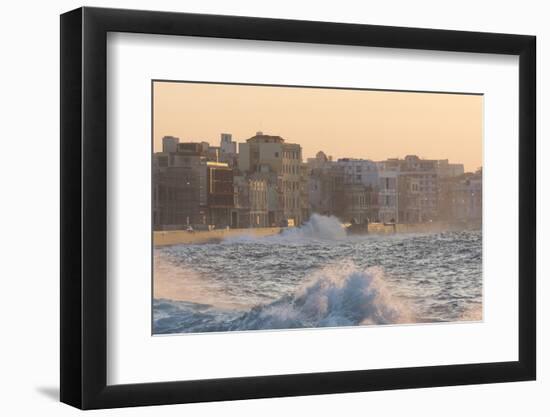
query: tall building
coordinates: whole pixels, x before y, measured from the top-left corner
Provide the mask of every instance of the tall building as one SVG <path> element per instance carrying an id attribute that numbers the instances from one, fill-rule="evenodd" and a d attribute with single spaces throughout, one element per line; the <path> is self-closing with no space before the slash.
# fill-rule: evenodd
<path id="1" fill-rule="evenodd" d="M 352 221 L 357 224 L 362 224 L 378 220 L 379 203 L 378 202 L 379 177 L 378 166 L 374 161 L 366 159 L 346 158 L 342 158 L 337 160 L 335 164 L 336 168 L 340 170 L 342 176 L 345 206 L 343 211 L 340 215 L 344 221 L 348 222 Z"/>
<path id="2" fill-rule="evenodd" d="M 268 211 L 268 181 L 260 175 L 254 174 L 250 176 L 239 176 L 235 177 L 235 209 L 232 216 L 232 227 L 246 228 L 261 227 L 265 227 L 269 226 Z"/>
<path id="3" fill-rule="evenodd" d="M 282 225 L 298 225 L 307 220 L 302 216 L 303 206 L 302 198 L 303 194 L 302 155 L 301 145 L 297 144 L 286 143 L 282 137 L 267 135 L 259 132 L 254 136 L 250 138 L 244 143 L 239 144 L 238 168 L 240 172 L 250 175 L 256 173 L 261 174 L 268 182 L 268 214 L 269 224 Z"/>
<path id="4" fill-rule="evenodd" d="M 397 218 L 400 223 L 416 223 L 422 221 L 422 216 L 420 186 L 419 179 L 413 176 L 407 175 L 400 175 L 397 177 L 398 195 L 398 209 Z"/>
<path id="5" fill-rule="evenodd" d="M 308 158 L 306 165 L 309 171 L 308 193 L 311 212 L 325 215 L 329 215 L 333 214 L 332 199 L 333 190 L 334 188 L 331 183 L 333 171 L 333 164 L 323 151 L 319 151 L 314 158 Z"/>
<path id="6" fill-rule="evenodd" d="M 221 136 L 220 142 L 220 146 L 222 153 L 226 153 L 235 154 L 237 153 L 237 144 L 236 142 L 232 140 L 232 135 L 227 133 L 222 133 Z"/>
<path id="7" fill-rule="evenodd" d="M 220 143 L 220 151 L 219 160 L 229 164 L 229 166 L 233 167 L 237 165 L 237 160 L 238 156 L 237 151 L 237 142 L 232 140 L 232 135 L 227 133 L 222 133 Z"/>
<path id="8" fill-rule="evenodd" d="M 398 188 L 398 171 L 393 166 L 383 166 L 379 173 L 379 208 L 378 221 L 386 223 L 395 222 L 399 222 L 398 209 L 398 195 L 399 197 Z"/>
<path id="9" fill-rule="evenodd" d="M 418 194 L 420 210 L 420 221 L 425 221 L 436 220 L 438 216 L 439 183 L 438 178 L 438 160 L 432 160 L 422 159 L 415 155 L 409 155 L 405 157 L 404 161 L 401 165 L 400 175 L 405 175 L 413 178 L 418 184 Z"/>
<path id="10" fill-rule="evenodd" d="M 179 142 L 179 138 L 172 136 L 164 136 L 162 139 L 162 152 L 165 153 L 172 153 L 177 151 L 177 146 Z"/>
<path id="11" fill-rule="evenodd" d="M 225 163 L 213 162 L 206 162 L 207 197 L 208 219 L 208 224 L 213 225 L 219 228 L 231 226 L 231 210 L 234 206 L 234 192 L 233 169 Z"/>
<path id="12" fill-rule="evenodd" d="M 318 152 L 315 158 L 309 158 L 307 164 L 310 169 L 310 175 L 309 198 L 311 206 L 311 212 L 338 217 L 344 223 L 364 224 L 378 220 L 378 190 L 379 184 L 378 168 L 375 162 L 363 159 L 342 158 L 334 161 L 323 152 Z"/>
<path id="13" fill-rule="evenodd" d="M 418 214 L 410 217 L 418 217 L 418 221 L 424 222 L 438 219 L 439 188 L 438 167 L 438 161 L 422 159 L 415 155 L 407 155 L 404 159 L 392 158 L 378 163 L 380 180 L 380 209 L 381 217 L 385 222 L 389 215 L 397 222 L 409 221 L 404 218 L 399 218 L 399 211 L 410 210 L 403 205 L 413 200 L 418 200 L 418 209 L 413 209 Z"/>

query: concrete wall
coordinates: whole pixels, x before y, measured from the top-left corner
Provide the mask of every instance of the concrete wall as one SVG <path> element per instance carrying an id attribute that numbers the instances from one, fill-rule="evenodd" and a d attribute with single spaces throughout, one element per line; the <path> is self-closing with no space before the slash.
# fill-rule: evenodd
<path id="1" fill-rule="evenodd" d="M 197 231 L 191 232 L 179 230 L 169 231 L 155 231 L 153 238 L 155 246 L 162 246 L 180 244 L 194 244 L 215 243 L 227 238 L 242 236 L 262 237 L 279 234 L 283 228 L 279 227 L 263 227 L 261 228 L 231 229 L 223 229 L 207 231 Z M 368 226 L 369 234 L 375 234 L 373 235 L 400 233 L 436 233 L 445 231 L 462 230 L 471 230 L 480 229 L 480 224 L 469 223 L 431 222 L 429 223 L 403 224 L 398 224 L 394 225 L 381 223 L 370 223 Z"/>
<path id="2" fill-rule="evenodd" d="M 228 229 L 224 229 L 207 231 L 197 231 L 193 232 L 183 231 L 155 231 L 153 236 L 154 246 L 161 246 L 179 244 L 193 244 L 214 243 L 230 237 L 244 236 L 263 237 L 277 234 L 281 231 L 281 227 L 271 227 L 269 228 Z"/>
<path id="3" fill-rule="evenodd" d="M 460 223 L 442 222 L 434 221 L 436 222 L 420 223 L 412 223 L 408 224 L 404 223 L 395 225 L 380 223 L 370 223 L 368 226 L 369 234 L 380 234 L 403 233 L 435 233 L 447 231 L 472 230 L 481 229 L 481 224 L 473 222 L 469 223 Z"/>

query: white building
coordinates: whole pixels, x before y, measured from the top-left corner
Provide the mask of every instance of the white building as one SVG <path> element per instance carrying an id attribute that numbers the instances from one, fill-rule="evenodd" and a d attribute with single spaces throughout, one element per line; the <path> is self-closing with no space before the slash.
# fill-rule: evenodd
<path id="1" fill-rule="evenodd" d="M 344 180 L 344 184 L 357 185 L 361 184 L 366 186 L 377 187 L 379 182 L 378 166 L 377 166 L 376 162 L 366 159 L 343 158 L 336 160 L 336 165 L 343 170 Z"/>
<path id="2" fill-rule="evenodd" d="M 222 155 L 225 154 L 236 154 L 237 152 L 237 143 L 236 141 L 232 141 L 232 135 L 227 133 L 222 133 L 221 136 L 220 144 L 220 148 Z"/>

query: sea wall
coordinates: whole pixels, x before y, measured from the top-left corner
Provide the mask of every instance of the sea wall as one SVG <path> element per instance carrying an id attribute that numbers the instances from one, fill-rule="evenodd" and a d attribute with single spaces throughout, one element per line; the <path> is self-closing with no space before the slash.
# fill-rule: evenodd
<path id="1" fill-rule="evenodd" d="M 179 244 L 192 244 L 215 243 L 227 238 L 241 236 L 247 236 L 260 237 L 273 235 L 277 234 L 281 231 L 281 227 L 271 227 L 269 228 L 228 229 L 224 229 L 205 231 L 196 231 L 192 232 L 179 230 L 177 231 L 155 231 L 153 238 L 155 246 L 161 246 Z"/>
<path id="2" fill-rule="evenodd" d="M 224 229 L 205 231 L 194 231 L 192 232 L 180 230 L 168 231 L 154 231 L 154 246 L 162 246 L 180 244 L 193 244 L 216 243 L 231 237 L 244 236 L 261 237 L 275 235 L 281 232 L 285 228 L 277 227 L 268 227 L 264 228 L 232 229 Z M 475 230 L 480 229 L 480 223 L 428 222 L 426 223 L 397 224 L 371 223 L 368 226 L 368 233 L 376 235 L 399 233 L 437 233 L 445 231 L 468 230 Z"/>
<path id="3" fill-rule="evenodd" d="M 451 222 L 433 221 L 435 222 L 417 223 L 401 223 L 397 224 L 371 223 L 369 224 L 368 229 L 369 234 L 380 234 L 403 233 L 436 233 L 446 231 L 471 230 L 477 230 L 481 228 L 480 223 L 470 222 Z"/>

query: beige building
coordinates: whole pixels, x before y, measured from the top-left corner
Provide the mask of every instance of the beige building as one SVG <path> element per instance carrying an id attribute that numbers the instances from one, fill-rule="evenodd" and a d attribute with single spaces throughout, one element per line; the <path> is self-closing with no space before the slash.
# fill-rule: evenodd
<path id="1" fill-rule="evenodd" d="M 459 163 L 450 163 L 447 158 L 443 160 L 437 160 L 437 166 L 436 170 L 439 178 L 442 179 L 460 176 L 464 174 L 464 165 Z"/>
<path id="2" fill-rule="evenodd" d="M 378 163 L 380 182 L 380 216 L 382 221 L 386 221 L 390 217 L 397 222 L 413 222 L 407 219 L 418 217 L 417 221 L 424 222 L 438 219 L 439 189 L 438 160 L 422 159 L 415 155 L 407 155 L 404 159 L 392 158 Z M 418 209 L 414 208 L 418 213 L 404 216 L 400 219 L 400 214 L 410 211 L 409 207 L 418 205 Z M 410 206 L 411 199 L 415 200 L 414 205 Z"/>
<path id="3" fill-rule="evenodd" d="M 235 194 L 235 208 L 232 220 L 232 227 L 240 228 L 263 227 L 269 226 L 268 217 L 268 181 L 260 176 L 254 175 L 252 177 L 239 175 L 241 176 L 234 177 Z"/>
<path id="4" fill-rule="evenodd" d="M 480 170 L 475 173 L 467 173 L 457 177 L 448 178 L 441 181 L 440 198 L 440 210 L 441 218 L 448 221 L 469 222 L 481 222 L 482 218 L 482 174 Z"/>
<path id="5" fill-rule="evenodd" d="M 268 225 L 283 225 L 290 224 L 299 225 L 306 220 L 303 215 L 304 207 L 302 200 L 304 193 L 302 163 L 302 150 L 299 144 L 286 143 L 282 137 L 267 135 L 259 131 L 256 135 L 239 145 L 238 167 L 240 172 L 248 175 L 261 174 L 268 183 Z"/>

